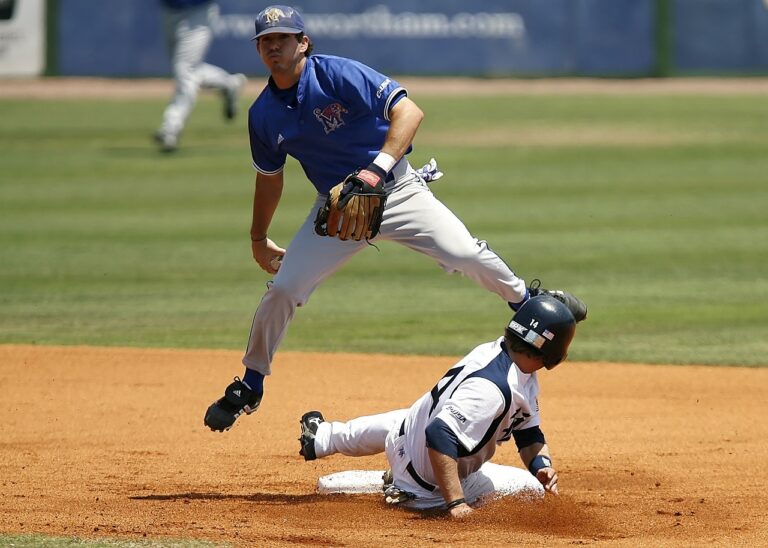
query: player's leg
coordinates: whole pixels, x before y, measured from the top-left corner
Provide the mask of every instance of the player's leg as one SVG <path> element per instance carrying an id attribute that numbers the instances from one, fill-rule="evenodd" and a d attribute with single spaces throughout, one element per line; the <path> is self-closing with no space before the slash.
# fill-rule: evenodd
<path id="1" fill-rule="evenodd" d="M 359 417 L 346 422 L 340 422 L 322 421 L 317 425 L 309 452 L 302 452 L 306 460 L 325 457 L 338 453 L 348 456 L 364 456 L 377 454 L 385 451 L 385 441 L 390 431 L 402 422 L 407 412 L 407 408 L 380 414 Z"/>
<path id="2" fill-rule="evenodd" d="M 175 82 L 175 92 L 164 112 L 162 125 L 157 134 L 159 143 L 162 136 L 175 137 L 177 140 L 196 101 L 201 82 L 201 74 L 196 70 L 203 60 L 212 40 L 212 30 L 207 24 L 207 9 L 195 9 L 181 15 L 171 12 L 167 12 L 165 24 L 173 35 L 172 65 Z M 176 147 L 164 147 L 170 150 Z"/>
<path id="3" fill-rule="evenodd" d="M 224 105 L 224 117 L 230 120 L 235 117 L 240 93 L 247 80 L 243 73 L 232 74 L 220 67 L 205 62 L 201 57 L 199 63 L 195 65 L 193 69 L 196 73 L 196 77 L 202 88 L 218 90 L 221 94 Z M 219 17 L 219 6 L 213 2 L 205 12 L 205 21 L 200 24 L 211 30 L 216 24 Z"/>
<path id="4" fill-rule="evenodd" d="M 544 490 L 540 483 L 527 470 L 510 466 L 499 465 L 491 462 L 485 462 L 478 471 L 470 475 L 462 481 L 462 486 L 467 502 L 475 506 L 480 506 L 500 497 L 509 496 L 536 499 L 544 497 Z"/>
<path id="5" fill-rule="evenodd" d="M 245 366 L 268 376 L 271 372 L 271 363 L 274 355 L 285 334 L 297 307 L 305 305 L 318 285 L 337 270 L 353 256 L 369 245 L 364 241 L 341 241 L 335 238 L 318 236 L 314 231 L 314 221 L 318 208 L 324 204 L 326 196 L 319 196 L 306 219 L 287 249 L 278 272 L 272 280 L 257 309 L 252 323 L 251 332 L 243 362 Z"/>
<path id="6" fill-rule="evenodd" d="M 405 183 L 394 191 L 388 198 L 381 229 L 382 238 L 392 240 L 431 257 L 448 273 L 459 272 L 508 302 L 520 303 L 526 296 L 525 282 L 514 273 L 511 269 L 483 240 L 479 240 L 471 235 L 461 220 L 434 196 L 425 183 L 414 176 L 415 181 Z"/>
<path id="7" fill-rule="evenodd" d="M 274 279 L 267 284 L 267 289 L 254 315 L 246 351 L 242 361 L 247 368 L 243 379 L 236 378 L 225 390 L 225 395 L 209 406 L 203 422 L 214 431 L 227 431 L 240 415 L 253 413 L 260 404 L 263 393 L 263 378 L 271 373 L 271 363 L 274 355 L 285 334 L 297 307 L 306 304 L 314 289 L 355 254 L 366 246 L 366 242 L 342 241 L 332 238 L 318 236 L 314 232 L 314 221 L 317 210 L 325 202 L 326 196 L 319 196 L 305 221 L 286 250 L 279 270 Z"/>
<path id="8" fill-rule="evenodd" d="M 410 169 L 408 174 L 398 176 L 398 183 L 388 199 L 381 230 L 382 237 L 395 241 L 431 257 L 448 273 L 458 272 L 473 280 L 480 285 L 504 299 L 515 311 L 527 298 L 542 294 L 550 295 L 566 304 L 578 323 L 587 317 L 587 305 L 574 295 L 566 291 L 540 288 L 538 280 L 533 280 L 527 289 L 525 284 L 497 254 L 489 248 L 487 242 L 473 237 L 458 217 L 436 198 L 427 187 Z"/>
<path id="9" fill-rule="evenodd" d="M 405 435 L 401 423 L 391 430 L 385 441 L 385 451 L 390 468 L 390 479 L 389 486 L 385 486 L 385 499 L 387 503 L 418 510 L 438 508 L 444 504 L 443 498 L 439 491 L 436 487 L 425 482 L 418 473 L 413 465 L 414 461 L 421 462 L 428 458 L 426 445 L 414 447 L 409 443 L 409 437 Z"/>

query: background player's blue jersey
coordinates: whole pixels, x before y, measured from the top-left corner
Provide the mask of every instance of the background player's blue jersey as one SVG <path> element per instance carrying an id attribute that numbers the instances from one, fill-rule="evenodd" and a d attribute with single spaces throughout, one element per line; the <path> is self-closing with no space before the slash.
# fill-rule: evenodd
<path id="1" fill-rule="evenodd" d="M 284 92 L 268 84 L 249 110 L 249 133 L 254 167 L 261 173 L 272 174 L 282 171 L 288 154 L 299 161 L 309 179 L 320 193 L 326 194 L 355 169 L 369 165 L 382 148 L 389 125 L 389 111 L 407 92 L 397 82 L 354 60 L 326 55 L 314 55 L 309 57 L 295 90 Z"/>

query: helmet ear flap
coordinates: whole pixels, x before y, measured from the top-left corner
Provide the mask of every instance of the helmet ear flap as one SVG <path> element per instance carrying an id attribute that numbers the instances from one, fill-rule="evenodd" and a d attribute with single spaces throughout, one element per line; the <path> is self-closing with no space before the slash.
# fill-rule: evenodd
<path id="1" fill-rule="evenodd" d="M 549 370 L 553 369 L 558 365 L 567 359 L 567 352 L 560 360 L 554 363 L 553 363 L 546 359 L 544 361 L 544 365 L 547 370 Z"/>

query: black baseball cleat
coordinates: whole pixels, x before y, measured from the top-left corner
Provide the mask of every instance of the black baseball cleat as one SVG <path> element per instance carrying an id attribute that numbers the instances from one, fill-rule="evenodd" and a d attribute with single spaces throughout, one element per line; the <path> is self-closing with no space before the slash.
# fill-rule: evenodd
<path id="1" fill-rule="evenodd" d="M 233 382 L 226 388 L 224 396 L 209 406 L 204 417 L 204 424 L 214 431 L 225 431 L 230 429 L 238 417 L 243 414 L 251 414 L 257 410 L 261 402 L 263 394 L 256 393 L 236 376 Z"/>
<path id="2" fill-rule="evenodd" d="M 306 462 L 317 459 L 316 455 L 314 443 L 319 426 L 324 420 L 323 415 L 318 411 L 311 411 L 304 414 L 300 420 L 301 430 L 301 434 L 298 440 L 301 446 L 299 454 L 303 456 Z"/>
<path id="3" fill-rule="evenodd" d="M 549 295 L 557 299 L 567 306 L 575 318 L 576 322 L 580 322 L 587 318 L 587 307 L 585 303 L 570 293 L 562 290 L 549 290 L 540 288 L 540 280 L 534 278 L 527 289 L 530 297 L 544 294 Z"/>
<path id="4" fill-rule="evenodd" d="M 239 73 L 231 76 L 230 79 L 230 84 L 222 90 L 222 95 L 224 102 L 224 117 L 228 120 L 232 120 L 236 117 L 238 110 L 238 102 L 243 86 L 247 83 L 246 75 Z"/>

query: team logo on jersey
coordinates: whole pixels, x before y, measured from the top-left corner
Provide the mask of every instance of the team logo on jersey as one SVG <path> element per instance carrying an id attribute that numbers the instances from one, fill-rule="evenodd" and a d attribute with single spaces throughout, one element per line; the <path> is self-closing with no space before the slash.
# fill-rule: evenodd
<path id="1" fill-rule="evenodd" d="M 467 420 L 466 416 L 453 406 L 449 404 L 446 408 L 449 414 L 450 414 L 460 422 L 465 424 Z"/>
<path id="2" fill-rule="evenodd" d="M 376 95 L 377 98 L 381 98 L 387 86 L 391 83 L 391 79 L 387 78 L 380 84 L 380 85 L 377 90 Z"/>
<path id="3" fill-rule="evenodd" d="M 497 441 L 501 442 L 508 441 L 512 436 L 512 431 L 518 426 L 530 418 L 531 415 L 522 411 L 522 408 L 519 408 L 510 416 L 511 422 L 508 427 L 502 430 L 502 437 Z"/>
<path id="4" fill-rule="evenodd" d="M 316 107 L 313 112 L 317 120 L 321 123 L 326 134 L 328 134 L 345 125 L 342 115 L 349 112 L 348 110 L 338 103 L 333 103 L 321 109 Z"/>
<path id="5" fill-rule="evenodd" d="M 265 25 L 275 24 L 279 22 L 280 18 L 288 17 L 282 9 L 273 7 L 274 8 L 270 8 L 264 12 Z"/>
<path id="6" fill-rule="evenodd" d="M 525 421 L 529 419 L 531 415 L 523 411 L 522 408 L 518 408 L 512 416 L 511 428 L 515 428 Z"/>

